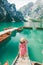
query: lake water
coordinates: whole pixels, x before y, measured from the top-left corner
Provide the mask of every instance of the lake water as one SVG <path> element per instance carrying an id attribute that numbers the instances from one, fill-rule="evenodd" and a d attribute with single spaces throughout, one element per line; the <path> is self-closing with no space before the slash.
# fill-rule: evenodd
<path id="1" fill-rule="evenodd" d="M 21 37 L 23 37 L 27 39 L 28 40 L 27 49 L 28 47 L 28 52 L 30 60 L 35 61 L 42 63 L 43 57 L 42 50 L 43 52 L 43 30 L 34 30 L 26 29 L 21 30 L 23 31 L 18 32 L 16 31 L 12 32 L 11 36 L 5 41 L 1 43 L 0 44 L 0 63 L 2 63 L 2 65 L 7 61 L 9 62 L 9 65 L 11 65 L 18 53 L 19 49 L 19 42 Z M 16 27 L 27 26 L 26 23 L 20 22 L 2 22 L 4 23 L 0 22 L 0 31 L 4 30 L 4 28 L 11 27 Z M 2 44 L 2 45 L 1 46 L 1 44 Z"/>

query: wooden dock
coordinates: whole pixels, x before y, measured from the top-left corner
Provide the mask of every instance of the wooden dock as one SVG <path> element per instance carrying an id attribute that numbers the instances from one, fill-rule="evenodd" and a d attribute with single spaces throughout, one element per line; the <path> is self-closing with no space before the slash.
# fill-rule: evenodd
<path id="1" fill-rule="evenodd" d="M 24 58 L 19 58 L 21 57 L 17 56 L 12 64 L 13 65 L 43 65 L 43 64 L 39 63 L 40 62 L 36 62 L 30 61 L 30 59 L 28 57 L 28 56 Z"/>
<path id="2" fill-rule="evenodd" d="M 31 63 L 29 57 L 27 56 L 23 58 L 22 58 L 18 56 L 17 56 L 13 63 L 11 64 L 14 65 L 31 65 Z"/>
<path id="3" fill-rule="evenodd" d="M 31 65 L 30 60 L 29 61 L 28 57 L 23 58 L 25 59 L 20 58 L 18 59 L 15 65 Z"/>
<path id="4" fill-rule="evenodd" d="M 15 59 L 11 65 L 43 65 L 43 64 L 38 62 L 32 61 L 30 60 L 28 54 L 26 54 L 28 55 L 23 58 L 22 59 L 19 55 L 19 52 Z"/>

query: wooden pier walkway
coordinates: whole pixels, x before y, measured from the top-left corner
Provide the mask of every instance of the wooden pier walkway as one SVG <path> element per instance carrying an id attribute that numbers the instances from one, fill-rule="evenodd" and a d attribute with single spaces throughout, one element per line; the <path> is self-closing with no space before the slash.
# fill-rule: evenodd
<path id="1" fill-rule="evenodd" d="M 15 65 L 31 65 L 30 60 L 29 61 L 28 57 L 27 57 L 23 59 L 21 58 L 19 58 Z"/>
<path id="2" fill-rule="evenodd" d="M 11 64 L 14 65 L 31 65 L 31 63 L 29 57 L 27 56 L 23 58 L 22 58 L 18 56 L 17 56 L 13 63 Z"/>

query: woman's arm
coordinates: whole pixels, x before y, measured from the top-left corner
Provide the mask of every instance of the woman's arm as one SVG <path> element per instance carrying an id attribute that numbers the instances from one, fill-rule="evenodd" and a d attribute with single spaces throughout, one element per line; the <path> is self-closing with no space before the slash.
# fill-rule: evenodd
<path id="1" fill-rule="evenodd" d="M 28 42 L 26 39 L 25 41 L 26 45 Z"/>

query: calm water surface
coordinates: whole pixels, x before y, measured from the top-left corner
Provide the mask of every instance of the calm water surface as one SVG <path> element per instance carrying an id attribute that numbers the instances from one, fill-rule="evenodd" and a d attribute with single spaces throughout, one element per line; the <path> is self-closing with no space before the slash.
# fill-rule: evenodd
<path id="1" fill-rule="evenodd" d="M 6 41 L 2 42 L 2 45 L 0 45 L 0 61 L 2 64 L 3 65 L 7 60 L 9 63 L 9 65 L 11 65 L 13 61 L 17 55 L 19 50 L 19 42 L 21 37 L 25 37 L 28 41 L 27 48 L 28 48 L 28 52 L 30 60 L 35 61 L 42 63 L 43 57 L 42 51 L 43 49 L 43 30 L 32 30 L 28 29 L 24 29 L 20 32 L 15 31 L 17 32 L 14 31 L 14 33 L 13 31 L 11 35 Z M 26 23 L 20 22 L 4 22 L 2 23 L 1 21 L 0 26 L 0 31 L 4 30 L 4 28 L 11 27 L 18 27 L 25 26 L 26 25 L 27 27 Z M 0 44 L 1 44 L 1 43 L 0 42 Z"/>

